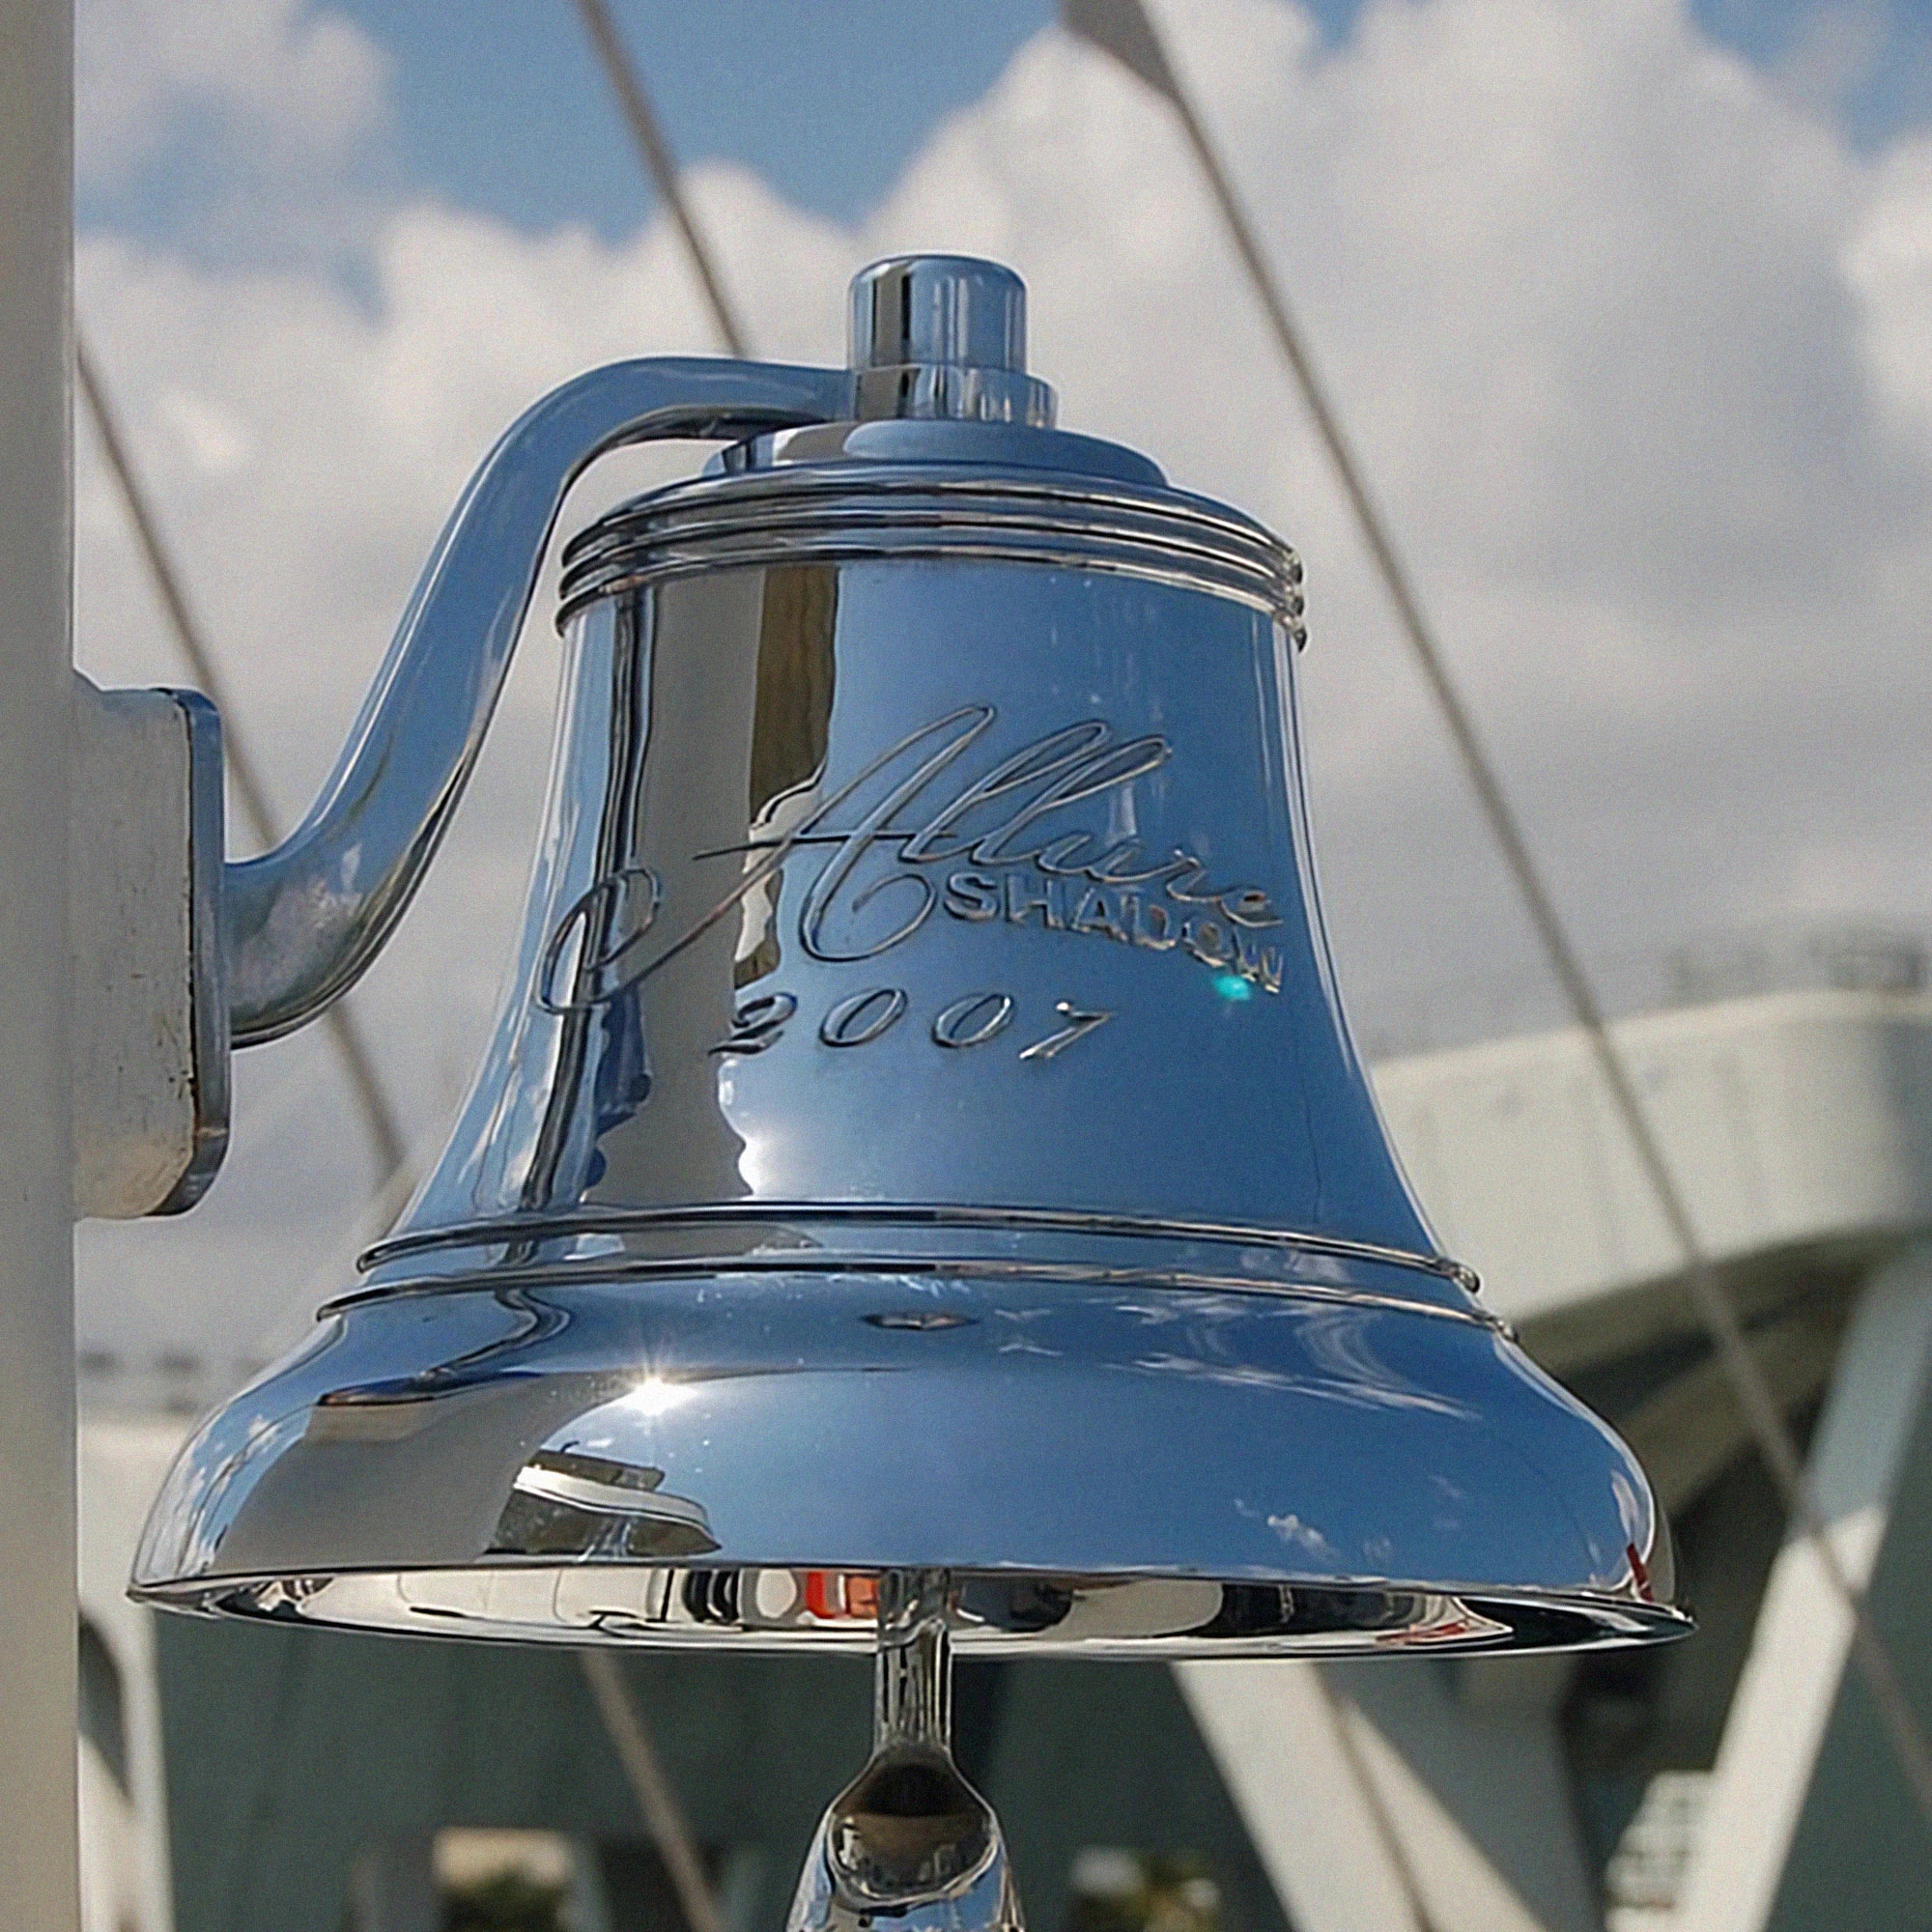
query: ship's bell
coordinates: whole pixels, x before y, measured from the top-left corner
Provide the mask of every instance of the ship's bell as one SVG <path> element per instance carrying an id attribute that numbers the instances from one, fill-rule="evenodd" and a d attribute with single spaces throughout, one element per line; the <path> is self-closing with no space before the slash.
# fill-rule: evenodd
<path id="1" fill-rule="evenodd" d="M 736 439 L 698 475 L 624 503 L 565 553 L 561 723 L 522 940 L 496 1036 L 440 1164 L 302 1347 L 207 1421 L 183 1453 L 146 1530 L 135 1586 L 151 1602 L 259 1617 L 480 1636 L 748 1646 L 872 1644 L 883 1577 L 943 1576 L 951 1642 L 965 1651 L 1136 1654 L 1510 1648 L 1630 1641 L 1678 1631 L 1664 1522 L 1630 1451 L 1530 1362 L 1430 1233 L 1398 1169 L 1343 1018 L 1314 887 L 1295 719 L 1302 567 L 1282 541 L 1236 510 L 1171 487 L 1145 456 L 1053 427 L 1052 392 L 1025 372 L 1022 285 L 991 264 L 933 256 L 882 264 L 857 278 L 848 371 L 709 363 L 619 364 L 538 406 L 492 456 L 438 549 L 361 736 L 280 879 L 234 867 L 230 965 L 241 1037 L 283 1032 L 346 985 L 396 918 L 468 769 L 562 485 L 599 447 L 668 432 Z M 420 754 L 424 808 L 375 812 L 391 772 Z"/>

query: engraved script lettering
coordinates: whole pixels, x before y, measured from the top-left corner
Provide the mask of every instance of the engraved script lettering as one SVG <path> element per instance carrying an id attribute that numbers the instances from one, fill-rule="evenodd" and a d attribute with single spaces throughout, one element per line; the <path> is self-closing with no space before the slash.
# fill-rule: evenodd
<path id="1" fill-rule="evenodd" d="M 1047 1062 L 1113 1017 L 1111 1011 L 1082 1010 L 1064 999 L 1056 1003 L 1056 1011 L 1066 1023 L 1062 1029 L 1023 1049 L 1018 1057 L 1023 1062 Z"/>
<path id="2" fill-rule="evenodd" d="M 851 1047 L 867 1044 L 890 1029 L 905 1013 L 910 998 L 903 987 L 875 987 L 855 994 L 836 1005 L 822 1020 L 818 1036 L 827 1046 Z"/>
<path id="3" fill-rule="evenodd" d="M 537 977 L 536 1001 L 546 1011 L 558 1015 L 588 1010 L 609 1001 L 639 975 L 629 967 L 630 956 L 648 932 L 662 902 L 661 881 L 648 867 L 631 867 L 605 874 L 574 901 L 557 924 L 546 948 Z"/>
<path id="4" fill-rule="evenodd" d="M 740 1005 L 735 1012 L 731 1033 L 709 1048 L 711 1054 L 755 1055 L 773 1046 L 782 1037 L 785 1025 L 797 1011 L 797 997 L 786 990 L 755 997 Z"/>
<path id="5" fill-rule="evenodd" d="M 970 994 L 945 1008 L 934 1019 L 930 1035 L 937 1045 L 962 1050 L 982 1043 L 997 1036 L 1011 1020 L 1015 1004 L 1011 996 L 1002 991 Z"/>
<path id="6" fill-rule="evenodd" d="M 697 861 L 733 860 L 740 867 L 725 894 L 668 943 L 648 951 L 642 944 L 657 911 L 656 881 L 643 903 L 630 904 L 643 870 L 633 867 L 599 881 L 565 914 L 547 950 L 537 999 L 552 1012 L 605 1003 L 677 958 L 806 847 L 825 851 L 800 900 L 797 937 L 807 954 L 831 963 L 873 959 L 910 939 L 938 911 L 966 922 L 996 922 L 1089 936 L 1157 952 L 1177 949 L 1218 971 L 1236 971 L 1267 993 L 1280 990 L 1283 955 L 1252 936 L 1284 923 L 1265 891 L 1248 882 L 1217 882 L 1200 857 L 1177 846 L 1158 859 L 1135 838 L 1112 838 L 1064 821 L 1085 804 L 1122 792 L 1168 763 L 1173 748 L 1156 732 L 1120 740 L 1108 721 L 1091 718 L 1045 734 L 961 783 L 954 771 L 995 725 L 994 706 L 962 707 L 914 730 L 881 753 L 781 833 L 694 855 Z M 577 962 L 568 975 L 560 970 L 575 939 Z"/>

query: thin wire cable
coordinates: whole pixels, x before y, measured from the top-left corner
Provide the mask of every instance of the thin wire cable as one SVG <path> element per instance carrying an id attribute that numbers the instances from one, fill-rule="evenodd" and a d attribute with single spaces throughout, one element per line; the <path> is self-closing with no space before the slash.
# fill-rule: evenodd
<path id="1" fill-rule="evenodd" d="M 650 1836 L 671 1879 L 691 1932 L 726 1932 L 725 1922 L 672 1785 L 656 1751 L 642 1715 L 611 1651 L 586 1648 L 579 1652 L 581 1666 Z"/>
<path id="2" fill-rule="evenodd" d="M 1338 1690 L 1323 1666 L 1313 1665 L 1313 1680 L 1332 1724 L 1352 1782 L 1365 1805 L 1390 1869 L 1404 1896 L 1418 1932 L 1438 1932 L 1417 1871 L 1386 1796 L 1368 1762 L 1354 1725 L 1358 1717 L 1366 1723 L 1353 1700 Z"/>
<path id="3" fill-rule="evenodd" d="M 313 1324 L 319 1305 L 343 1293 L 345 1282 L 353 1277 L 357 1258 L 390 1229 L 410 1199 L 425 1162 L 423 1156 L 435 1157 L 442 1131 L 438 1126 L 377 1187 L 354 1218 L 348 1234 L 332 1245 L 323 1260 L 311 1267 L 293 1292 L 278 1297 L 280 1305 L 251 1340 L 248 1354 L 254 1360 L 273 1360 L 295 1346 Z"/>
<path id="4" fill-rule="evenodd" d="M 613 1656 L 608 1650 L 580 1651 L 580 1662 L 605 1728 L 633 1791 L 640 1815 L 676 1889 L 690 1932 L 725 1932 L 724 1921 L 672 1784 L 654 1748 L 644 1719 Z M 677 163 L 656 119 L 639 72 L 618 36 L 604 0 L 577 0 L 578 13 L 616 99 L 640 159 L 678 226 L 721 340 L 730 355 L 744 360 L 751 355 L 748 340 L 685 196 Z"/>
<path id="5" fill-rule="evenodd" d="M 1652 1192 L 1684 1257 L 1684 1279 L 1759 1449 L 1793 1520 L 1851 1619 L 1851 1651 L 1924 1823 L 1932 1830 L 1932 1750 L 1862 1595 L 1844 1568 L 1804 1474 L 1801 1457 L 1734 1307 L 1702 1244 L 1692 1215 L 1608 1027 L 1601 1006 L 1483 746 L 1286 300 L 1223 165 L 1140 0 L 1128 0 L 1145 39 L 1142 60 L 1127 63 L 1171 101 L 1305 402 L 1399 618 L 1406 642 L 1437 707 L 1559 987 L 1589 1045 Z"/>
<path id="6" fill-rule="evenodd" d="M 276 840 L 272 814 L 212 657 L 194 623 L 176 572 L 132 468 L 119 425 L 84 343 L 76 334 L 76 370 L 95 426 L 180 648 L 202 691 L 223 714 L 227 764 L 257 837 L 266 847 Z M 727 1932 L 676 1798 L 615 1662 L 606 1651 L 584 1651 L 581 1661 L 602 1719 L 650 1833 L 676 1889 L 691 1932 Z M 407 1157 L 383 1086 L 349 1012 L 339 1003 L 325 1013 L 355 1088 L 384 1176 L 360 1222 L 384 1223 L 408 1193 L 414 1165 Z M 367 1228 L 358 1224 L 357 1246 L 366 1238 Z"/>
<path id="7" fill-rule="evenodd" d="M 277 842 L 278 833 L 265 788 L 242 730 L 238 712 L 188 607 L 182 583 L 132 466 L 118 420 L 83 337 L 76 330 L 75 347 L 77 376 L 100 446 L 118 485 L 147 568 L 191 678 L 221 714 L 226 767 L 253 834 L 265 850 Z M 396 1117 L 358 1025 L 350 1009 L 339 1001 L 323 1015 L 349 1078 L 386 1191 L 405 1162 L 405 1149 Z"/>
<path id="8" fill-rule="evenodd" d="M 680 230 L 720 336 L 730 355 L 743 360 L 751 355 L 747 339 L 706 244 L 696 224 L 683 191 L 678 167 L 652 109 L 639 72 L 617 34 L 605 0 L 577 0 L 579 14 L 614 94 L 639 156 Z"/>

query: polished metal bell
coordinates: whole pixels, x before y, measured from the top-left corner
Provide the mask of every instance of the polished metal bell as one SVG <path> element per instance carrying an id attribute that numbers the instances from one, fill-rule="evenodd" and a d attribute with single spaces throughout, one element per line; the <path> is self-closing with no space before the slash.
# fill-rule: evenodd
<path id="1" fill-rule="evenodd" d="M 231 870 L 229 990 L 242 1039 L 286 1032 L 348 984 L 399 915 L 473 758 L 562 489 L 599 449 L 655 434 L 733 438 L 702 474 L 627 502 L 569 546 L 562 583 L 566 668 L 555 760 L 515 976 L 489 1052 L 439 1167 L 305 1346 L 205 1423 L 179 1459 L 140 1548 L 136 1592 L 157 1604 L 334 1625 L 582 1641 L 871 1647 L 883 1577 L 945 1577 L 952 1641 L 966 1650 L 1151 1654 L 1511 1648 L 1633 1641 L 1680 1631 L 1664 1522 L 1629 1450 L 1526 1358 L 1430 1235 L 1395 1163 L 1342 1015 L 1314 888 L 1294 713 L 1302 569 L 1283 543 L 1236 510 L 1172 488 L 1145 457 L 1052 427 L 1052 392 L 1025 372 L 1022 285 L 990 264 L 936 256 L 879 264 L 854 283 L 851 368 L 824 372 L 697 361 L 618 364 L 539 404 L 489 459 L 445 533 L 335 787 L 284 853 Z"/>

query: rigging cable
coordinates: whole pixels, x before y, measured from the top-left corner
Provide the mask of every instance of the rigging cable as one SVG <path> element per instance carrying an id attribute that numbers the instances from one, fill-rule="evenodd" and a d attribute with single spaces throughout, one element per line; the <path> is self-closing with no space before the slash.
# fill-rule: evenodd
<path id="1" fill-rule="evenodd" d="M 191 614 L 181 581 L 133 469 L 118 421 L 83 338 L 75 334 L 78 382 L 178 645 L 199 688 L 222 715 L 225 762 L 254 835 L 266 849 L 277 842 L 273 813 L 215 663 Z M 724 1932 L 724 1922 L 675 1796 L 622 1676 L 602 1653 L 584 1652 L 582 1664 L 601 1718 L 646 1826 L 679 1895 L 690 1932 Z M 351 1256 L 402 1207 L 413 1179 L 382 1080 L 352 1014 L 338 1002 L 323 1015 L 348 1072 L 384 1176 L 362 1218 Z M 340 1271 L 332 1261 L 327 1269 L 332 1280 Z"/>
<path id="2" fill-rule="evenodd" d="M 265 850 L 278 842 L 273 812 L 214 660 L 192 615 L 182 582 L 130 460 L 121 427 L 84 339 L 76 331 L 75 352 L 80 387 L 174 639 L 198 686 L 222 715 L 225 762 L 251 830 Z M 724 1918 L 678 1801 L 627 1683 L 607 1652 L 582 1652 L 582 1669 L 641 1816 L 677 1892 L 690 1932 L 724 1932 Z M 601 0 L 581 0 L 582 11 L 613 80 L 630 125 L 685 236 L 721 333 L 734 355 L 745 355 L 744 342 L 676 184 L 675 166 L 658 133 L 637 78 L 630 73 Z M 390 1210 L 408 1192 L 411 1168 L 389 1100 L 360 1030 L 346 1006 L 337 1002 L 323 1016 L 346 1068 L 383 1172 L 374 1201 L 379 1210 Z"/>
<path id="3" fill-rule="evenodd" d="M 1683 1256 L 1685 1283 L 1784 1506 L 1850 1619 L 1852 1661 L 1872 1698 L 1921 1819 L 1932 1830 L 1932 1750 L 1864 1599 L 1838 1555 L 1774 1392 L 1697 1231 L 1686 1199 L 1606 1023 L 1604 1011 L 1480 738 L 1275 276 L 1211 140 L 1173 68 L 1142 0 L 1061 0 L 1065 27 L 1118 60 L 1172 104 L 1342 487 L 1403 631 L 1571 1013 L 1582 1031 L 1654 1197 Z"/>
<path id="4" fill-rule="evenodd" d="M 729 355 L 742 360 L 751 356 L 747 339 L 685 196 L 677 165 L 656 119 L 636 66 L 628 57 L 604 0 L 577 0 L 578 11 L 611 86 L 639 156 L 678 226 L 720 335 Z"/>
<path id="5" fill-rule="evenodd" d="M 613 1653 L 606 1647 L 579 1651 L 581 1667 L 648 1832 L 676 1891 L 689 1932 L 725 1932 L 725 1921 L 671 1782 L 654 1747 L 638 1703 Z"/>
<path id="6" fill-rule="evenodd" d="M 151 579 L 164 610 L 172 635 L 195 683 L 221 715 L 224 761 L 253 836 L 265 851 L 275 846 L 279 836 L 268 796 L 216 664 L 191 613 L 180 578 L 132 466 L 119 423 L 84 337 L 75 329 L 76 374 L 100 445 L 121 495 Z M 346 1004 L 338 1001 L 322 1015 L 347 1074 L 379 1167 L 379 1190 L 387 1193 L 406 1163 L 406 1150 L 396 1116 L 359 1025 Z"/>
<path id="7" fill-rule="evenodd" d="M 689 1932 L 724 1932 L 724 1918 L 673 1783 L 654 1747 L 636 1690 L 609 1650 L 585 1648 L 579 1653 L 581 1666 L 608 1738 L 617 1755 L 641 1818 L 676 1890 Z M 604 0 L 577 0 L 578 12 L 613 92 L 638 154 L 678 226 L 720 337 L 730 355 L 746 360 L 752 352 L 684 193 L 678 164 L 655 119 L 640 76 L 618 37 Z"/>

